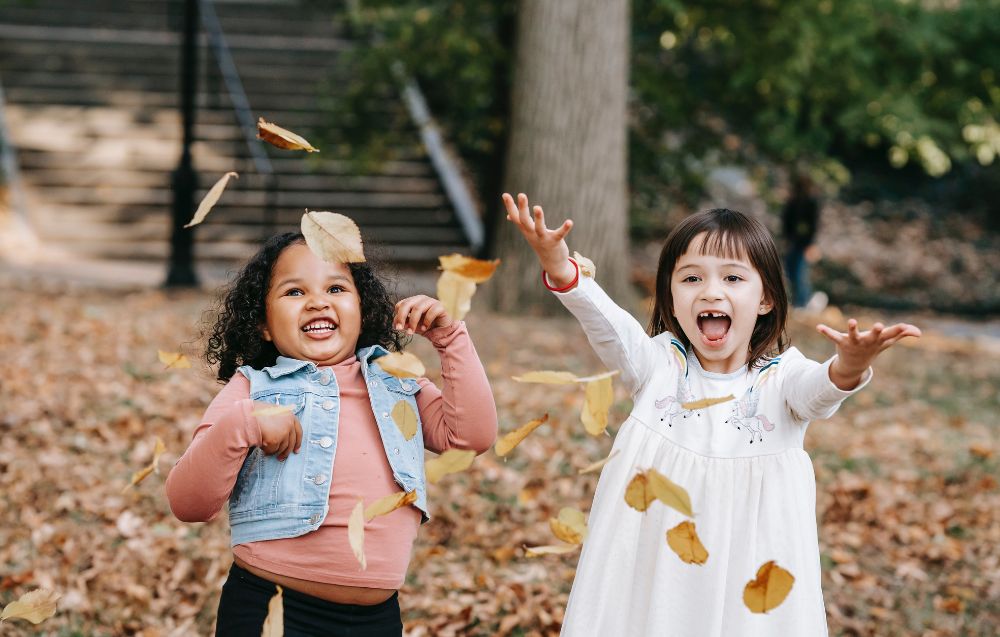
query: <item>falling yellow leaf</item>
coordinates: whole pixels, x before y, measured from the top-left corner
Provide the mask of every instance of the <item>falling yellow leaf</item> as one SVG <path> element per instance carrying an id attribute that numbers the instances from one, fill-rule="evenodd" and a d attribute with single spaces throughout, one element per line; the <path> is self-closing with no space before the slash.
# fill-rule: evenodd
<path id="1" fill-rule="evenodd" d="M 158 359 L 169 369 L 187 369 L 192 367 L 190 360 L 183 353 L 167 352 L 158 349 Z"/>
<path id="2" fill-rule="evenodd" d="M 682 403 L 681 408 L 688 410 L 694 410 L 703 409 L 715 405 L 720 404 L 734 400 L 734 396 L 731 394 L 723 397 L 708 398 Z"/>
<path id="3" fill-rule="evenodd" d="M 183 227 L 188 228 L 200 224 L 205 218 L 220 198 L 227 185 L 230 178 L 238 178 L 237 172 L 227 172 L 224 176 L 217 181 L 207 193 L 200 203 L 190 222 Z"/>
<path id="4" fill-rule="evenodd" d="M 416 378 L 424 376 L 426 372 L 424 365 L 417 356 L 407 352 L 395 352 L 381 357 L 377 359 L 378 365 L 389 374 L 398 378 Z"/>
<path id="5" fill-rule="evenodd" d="M 123 493 L 130 488 L 138 484 L 155 471 L 158 473 L 158 464 L 160 456 L 166 451 L 165 445 L 159 436 L 155 437 L 154 456 L 150 464 L 138 471 L 133 473 L 129 484 L 122 489 Z"/>
<path id="6" fill-rule="evenodd" d="M 556 545 L 529 547 L 525 546 L 524 547 L 526 557 L 536 557 L 544 555 L 557 554 L 566 554 L 575 551 L 582 545 L 578 544 L 566 544 L 564 545 Z"/>
<path id="7" fill-rule="evenodd" d="M 348 536 L 350 545 L 361 567 L 361 570 L 366 570 L 367 566 L 364 551 L 364 528 L 365 522 L 364 503 L 360 499 L 355 506 L 349 518 L 348 525 Z"/>
<path id="8" fill-rule="evenodd" d="M 471 450 L 450 449 L 445 451 L 438 457 L 428 460 L 425 464 L 425 468 L 427 480 L 432 483 L 437 483 L 444 475 L 463 471 L 469 468 L 472 464 L 476 456 L 476 452 Z"/>
<path id="9" fill-rule="evenodd" d="M 497 455 L 503 457 L 513 449 L 531 433 L 540 426 L 548 421 L 549 416 L 546 414 L 541 418 L 535 419 L 508 433 L 499 439 L 495 445 L 495 451 Z"/>
<path id="10" fill-rule="evenodd" d="M 8 604 L 0 614 L 0 621 L 11 619 L 23 619 L 36 625 L 53 616 L 57 609 L 57 602 L 61 595 L 53 591 L 45 589 L 36 589 L 23 595 L 17 600 Z"/>
<path id="11" fill-rule="evenodd" d="M 319 257 L 325 261 L 333 263 L 357 263 L 365 261 L 362 238 L 358 227 L 353 220 L 341 214 L 327 211 L 307 211 L 301 219 L 301 231 L 309 248 Z"/>
<path id="12" fill-rule="evenodd" d="M 581 419 L 588 433 L 594 436 L 604 433 L 608 424 L 609 410 L 613 402 L 613 395 L 612 378 L 608 377 L 591 381 L 586 384 L 584 405 L 581 414 Z"/>
<path id="13" fill-rule="evenodd" d="M 477 283 L 482 283 L 490 279 L 499 265 L 501 260 L 481 260 L 457 254 L 438 256 L 442 270 L 451 272 Z"/>
<path id="14" fill-rule="evenodd" d="M 620 373 L 619 369 L 614 371 L 604 372 L 603 373 L 590 376 L 582 377 L 577 377 L 576 380 L 577 383 L 588 383 L 602 380 L 614 377 Z"/>
<path id="15" fill-rule="evenodd" d="M 744 588 L 743 599 L 746 606 L 754 613 L 765 613 L 777 607 L 785 600 L 793 585 L 795 578 L 791 573 L 779 566 L 772 560 L 762 565 L 757 572 L 755 579 L 748 582 Z"/>
<path id="16" fill-rule="evenodd" d="M 581 544 L 587 535 L 587 531 L 586 520 L 584 514 L 578 510 L 570 507 L 565 507 L 559 511 L 558 518 L 550 518 L 549 521 L 551 530 L 556 537 L 564 542 L 571 544 Z"/>
<path id="17" fill-rule="evenodd" d="M 645 472 L 637 474 L 626 487 L 625 500 L 628 505 L 642 512 L 646 511 L 653 500 L 658 499 L 662 502 L 689 517 L 693 517 L 689 496 L 684 489 L 664 476 L 654 469 L 650 469 Z"/>
<path id="18" fill-rule="evenodd" d="M 552 384 L 573 384 L 578 382 L 578 378 L 573 374 L 565 371 L 554 371 L 544 370 L 542 371 L 535 371 L 529 372 L 520 376 L 515 376 L 511 378 L 516 382 L 529 383 Z"/>
<path id="19" fill-rule="evenodd" d="M 365 510 L 365 521 L 368 522 L 378 516 L 387 514 L 397 509 L 411 504 L 416 501 L 417 493 L 415 490 L 410 492 L 398 492 L 382 498 L 369 505 Z"/>
<path id="20" fill-rule="evenodd" d="M 453 320 L 462 320 L 471 308 L 471 299 L 476 290 L 476 282 L 470 279 L 451 271 L 445 270 L 440 276 L 437 282 L 437 296 L 444 306 L 447 313 Z"/>
<path id="21" fill-rule="evenodd" d="M 573 257 L 577 262 L 580 268 L 580 272 L 582 276 L 590 278 L 595 278 L 596 274 L 596 267 L 593 261 L 586 257 L 585 257 L 578 252 L 574 251 Z"/>
<path id="22" fill-rule="evenodd" d="M 584 468 L 578 471 L 578 475 L 581 475 L 599 471 L 614 457 L 621 451 L 616 449 L 610 453 L 608 457 L 591 464 Z"/>
<path id="23" fill-rule="evenodd" d="M 289 413 L 293 411 L 292 407 L 289 405 L 275 405 L 273 406 L 256 409 L 251 412 L 256 418 L 265 418 L 278 415 L 285 413 Z"/>
<path id="24" fill-rule="evenodd" d="M 263 117 L 260 117 L 257 124 L 258 138 L 280 149 L 293 150 L 305 150 L 308 152 L 320 152 L 314 147 L 304 138 L 292 132 L 278 126 L 272 123 L 266 122 Z"/>
<path id="25" fill-rule="evenodd" d="M 686 520 L 669 530 L 666 534 L 667 543 L 683 562 L 701 565 L 705 563 L 708 557 L 708 553 L 697 534 L 694 523 Z"/>
<path id="26" fill-rule="evenodd" d="M 403 434 L 405 439 L 409 441 L 416 435 L 418 423 L 417 416 L 413 408 L 405 399 L 400 399 L 394 406 L 391 413 L 392 419 Z"/>
<path id="27" fill-rule="evenodd" d="M 283 637 L 284 633 L 283 606 L 283 589 L 280 585 L 276 585 L 277 592 L 270 600 L 268 606 L 268 613 L 265 619 L 262 629 L 261 637 Z"/>

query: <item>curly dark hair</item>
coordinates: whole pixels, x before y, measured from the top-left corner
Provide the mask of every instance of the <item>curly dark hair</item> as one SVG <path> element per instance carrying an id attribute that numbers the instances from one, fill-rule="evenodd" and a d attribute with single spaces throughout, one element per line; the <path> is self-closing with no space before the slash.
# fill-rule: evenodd
<path id="1" fill-rule="evenodd" d="M 266 321 L 266 299 L 274 266 L 282 252 L 291 245 L 306 242 L 302 234 L 289 232 L 271 237 L 238 273 L 220 300 L 206 346 L 205 356 L 210 365 L 219 364 L 217 379 L 222 382 L 229 381 L 240 366 L 245 365 L 260 369 L 274 364 L 279 353 L 272 343 L 263 339 L 260 328 Z M 361 348 L 377 344 L 397 352 L 403 347 L 405 336 L 393 328 L 394 306 L 385 285 L 369 262 L 348 264 L 360 297 L 361 327 L 357 347 Z"/>

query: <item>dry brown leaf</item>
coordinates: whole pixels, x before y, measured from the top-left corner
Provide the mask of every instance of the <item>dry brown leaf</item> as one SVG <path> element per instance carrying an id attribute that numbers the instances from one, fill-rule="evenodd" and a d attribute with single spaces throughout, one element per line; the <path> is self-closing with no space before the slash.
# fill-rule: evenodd
<path id="1" fill-rule="evenodd" d="M 365 510 L 365 521 L 368 522 L 378 516 L 388 514 L 397 509 L 411 504 L 415 502 L 417 497 L 417 492 L 416 490 L 408 492 L 398 492 L 382 498 L 369 505 Z"/>
<path id="2" fill-rule="evenodd" d="M 129 484 L 122 489 L 123 493 L 130 488 L 138 484 L 155 471 L 158 473 L 158 462 L 161 455 L 166 451 L 166 447 L 160 437 L 155 437 L 154 456 L 150 464 L 138 471 L 133 473 Z"/>
<path id="3" fill-rule="evenodd" d="M 513 449 L 537 428 L 548 421 L 549 416 L 546 414 L 541 418 L 535 419 L 508 433 L 500 438 L 495 445 L 495 451 L 497 455 L 503 457 Z"/>
<path id="4" fill-rule="evenodd" d="M 320 152 L 314 147 L 304 138 L 288 130 L 269 122 L 265 121 L 263 117 L 260 117 L 257 124 L 258 138 L 280 149 L 293 150 L 304 150 L 308 152 Z"/>
<path id="5" fill-rule="evenodd" d="M 211 188 L 199 204 L 190 222 L 183 227 L 188 228 L 200 224 L 205 218 L 220 198 L 227 185 L 230 178 L 238 178 L 237 172 L 227 172 Z"/>
<path id="6" fill-rule="evenodd" d="M 599 471 L 615 456 L 621 451 L 617 449 L 611 452 L 608 456 L 603 459 L 591 464 L 584 468 L 578 471 L 578 475 L 581 475 Z"/>
<path id="7" fill-rule="evenodd" d="M 519 376 L 513 376 L 512 379 L 517 382 L 528 383 L 553 384 L 573 384 L 578 382 L 578 378 L 570 372 L 564 371 L 555 371 L 544 370 L 540 371 L 532 371 Z"/>
<path id="8" fill-rule="evenodd" d="M 437 296 L 444 306 L 447 313 L 453 320 L 462 320 L 471 308 L 471 300 L 476 290 L 476 282 L 451 271 L 445 270 L 439 277 L 437 283 Z"/>
<path id="9" fill-rule="evenodd" d="M 277 592 L 270 600 L 268 604 L 268 613 L 265 619 L 262 629 L 261 637 L 283 637 L 284 633 L 283 606 L 283 589 L 280 585 L 276 585 Z"/>
<path id="10" fill-rule="evenodd" d="M 762 565 L 757 572 L 755 579 L 748 582 L 744 588 L 743 599 L 746 606 L 754 613 L 765 613 L 779 606 L 786 598 L 792 588 L 795 578 L 791 573 L 780 567 L 772 560 Z"/>
<path id="11" fill-rule="evenodd" d="M 451 272 L 479 284 L 490 279 L 499 265 L 501 260 L 481 260 L 457 254 L 439 256 L 440 269 Z"/>
<path id="12" fill-rule="evenodd" d="M 612 378 L 610 376 L 588 382 L 585 387 L 585 400 L 581 414 L 581 418 L 586 430 L 590 435 L 597 436 L 603 434 L 607 428 L 609 417 L 609 411 L 614 399 L 613 395 Z"/>
<path id="13" fill-rule="evenodd" d="M 365 509 L 363 500 L 359 500 L 355 506 L 349 518 L 348 525 L 348 536 L 350 545 L 361 567 L 361 570 L 366 570 L 367 566 L 364 551 L 364 539 Z"/>
<path id="14" fill-rule="evenodd" d="M 289 413 L 293 411 L 292 405 L 275 405 L 274 406 L 259 408 L 252 411 L 252 415 L 258 418 L 266 418 L 282 414 L 287 412 Z"/>
<path id="15" fill-rule="evenodd" d="M 169 352 L 158 350 L 158 355 L 159 361 L 169 369 L 188 369 L 192 367 L 190 360 L 183 353 Z"/>
<path id="16" fill-rule="evenodd" d="M 688 410 L 694 410 L 703 409 L 715 405 L 720 404 L 734 400 L 734 396 L 731 394 L 723 397 L 705 398 L 680 404 L 682 408 Z"/>
<path id="17" fill-rule="evenodd" d="M 577 262 L 580 268 L 580 274 L 585 277 L 591 278 L 595 278 L 596 274 L 596 267 L 593 261 L 582 255 L 578 252 L 574 251 L 573 257 Z"/>
<path id="18" fill-rule="evenodd" d="M 524 546 L 525 554 L 526 557 L 536 557 L 544 555 L 559 554 L 565 554 L 570 553 L 578 549 L 582 545 L 578 544 L 568 544 L 564 545 L 553 545 L 530 547 Z"/>
<path id="19" fill-rule="evenodd" d="M 686 520 L 669 530 L 666 534 L 667 543 L 683 562 L 701 565 L 705 563 L 708 557 L 708 553 L 698 537 L 694 523 Z"/>
<path id="20" fill-rule="evenodd" d="M 627 485 L 624 498 L 627 504 L 633 508 L 641 512 L 645 512 L 648 508 L 652 501 L 656 499 L 649 484 L 649 479 L 645 473 L 638 473 Z"/>
<path id="21" fill-rule="evenodd" d="M 587 529 L 585 515 L 579 510 L 569 507 L 565 507 L 559 511 L 558 518 L 550 518 L 549 521 L 551 530 L 556 537 L 564 542 L 571 544 L 581 544 L 587 535 Z"/>
<path id="22" fill-rule="evenodd" d="M 57 602 L 61 594 L 45 589 L 37 589 L 22 595 L 19 599 L 8 604 L 0 614 L 0 621 L 11 619 L 23 619 L 36 625 L 53 616 L 57 609 Z"/>
<path id="23" fill-rule="evenodd" d="M 402 433 L 407 441 L 411 440 L 417 433 L 418 422 L 416 413 L 412 407 L 405 399 L 400 399 L 394 406 L 391 413 L 392 419 Z"/>
<path id="24" fill-rule="evenodd" d="M 653 468 L 636 475 L 626 487 L 625 498 L 626 503 L 633 508 L 642 512 L 646 511 L 653 500 L 658 499 L 662 502 L 689 517 L 693 517 L 689 496 L 684 489 L 664 476 Z"/>
<path id="25" fill-rule="evenodd" d="M 425 465 L 425 469 L 427 480 L 431 483 L 436 483 L 445 475 L 460 472 L 469 468 L 472 464 L 476 456 L 476 452 L 472 450 L 449 449 L 445 451 L 439 456 L 426 461 Z"/>
<path id="26" fill-rule="evenodd" d="M 362 238 L 358 227 L 353 220 L 341 214 L 327 211 L 307 211 L 301 219 L 301 231 L 309 248 L 319 257 L 325 261 L 333 263 L 354 263 L 365 262 Z"/>
<path id="27" fill-rule="evenodd" d="M 384 371 L 393 376 L 399 378 L 416 378 L 424 376 L 426 372 L 425 367 L 418 357 L 408 352 L 395 352 L 378 358 L 376 362 Z"/>

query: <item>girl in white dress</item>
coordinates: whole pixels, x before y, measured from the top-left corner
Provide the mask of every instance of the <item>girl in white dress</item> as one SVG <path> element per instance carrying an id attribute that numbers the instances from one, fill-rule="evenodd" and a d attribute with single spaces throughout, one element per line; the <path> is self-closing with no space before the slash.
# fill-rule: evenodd
<path id="1" fill-rule="evenodd" d="M 873 358 L 903 337 L 921 335 L 914 325 L 876 323 L 866 332 L 851 318 L 846 334 L 821 324 L 816 328 L 836 345 L 836 355 L 821 364 L 788 347 L 784 331 L 787 305 L 778 252 L 766 227 L 738 211 L 715 209 L 689 216 L 668 235 L 659 261 L 654 311 L 648 332 L 581 271 L 564 241 L 573 224 L 568 220 L 555 230 L 546 229 L 541 207 L 529 208 L 527 197 L 504 195 L 508 219 L 517 227 L 539 257 L 545 283 L 580 322 L 596 352 L 610 369 L 618 369 L 635 406 L 617 434 L 613 447 L 619 453 L 603 468 L 590 514 L 589 525 L 561 632 L 568 637 L 809 637 L 827 635 L 815 515 L 815 476 L 802 442 L 810 420 L 830 417 L 845 398 L 869 383 Z M 689 493 L 693 518 L 656 501 L 643 513 L 625 503 L 626 486 L 638 474 L 653 468 Z M 752 611 L 743 593 L 763 565 L 772 561 L 794 577 L 790 592 L 776 607 L 771 592 L 767 612 Z M 707 559 L 685 562 L 667 543 L 667 532 L 690 520 L 707 553 Z M 702 409 L 690 403 L 709 397 L 721 400 Z"/>

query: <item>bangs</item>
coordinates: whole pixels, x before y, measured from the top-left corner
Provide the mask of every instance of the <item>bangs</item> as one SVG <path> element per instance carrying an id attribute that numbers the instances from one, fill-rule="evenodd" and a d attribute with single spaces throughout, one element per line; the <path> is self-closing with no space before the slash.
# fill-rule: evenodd
<path id="1" fill-rule="evenodd" d="M 749 257 L 750 251 L 745 234 L 735 232 L 722 227 L 705 230 L 705 236 L 700 247 L 699 254 L 716 256 L 721 258 L 747 262 L 752 262 Z M 684 246 L 683 250 L 685 253 L 690 246 Z M 691 241 L 695 240 L 696 236 L 691 237 Z"/>

